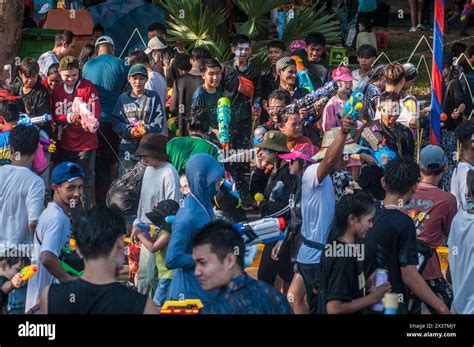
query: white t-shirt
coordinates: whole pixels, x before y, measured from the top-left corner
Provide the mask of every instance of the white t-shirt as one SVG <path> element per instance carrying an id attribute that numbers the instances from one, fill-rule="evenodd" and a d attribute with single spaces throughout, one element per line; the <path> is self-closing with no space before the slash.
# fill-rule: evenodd
<path id="1" fill-rule="evenodd" d="M 335 195 L 332 182 L 329 175 L 325 177 L 321 183 L 318 182 L 317 175 L 317 170 L 320 163 L 309 166 L 305 171 L 302 180 L 302 195 L 301 199 L 302 221 L 302 226 L 301 230 L 302 236 L 308 240 L 324 244 L 326 243 L 330 225 L 331 225 L 335 209 Z M 298 253 L 297 262 L 308 264 L 316 264 L 320 262 L 322 251 L 308 246 L 303 243 L 300 248 Z"/>
<path id="2" fill-rule="evenodd" d="M 163 110 L 164 110 L 166 106 L 167 88 L 167 84 L 165 78 L 158 72 L 148 72 L 148 80 L 145 85 L 145 89 L 151 90 L 156 92 L 159 96 L 162 103 Z"/>
<path id="3" fill-rule="evenodd" d="M 364 90 L 367 85 L 369 78 L 367 73 L 365 77 L 361 77 L 360 74 L 360 69 L 359 69 L 352 71 L 352 75 L 355 79 L 353 82 L 353 90 L 360 88 L 364 93 Z"/>
<path id="4" fill-rule="evenodd" d="M 59 62 L 58 58 L 56 56 L 53 51 L 49 51 L 44 53 L 38 58 L 38 63 L 40 68 L 40 72 L 41 78 L 46 78 L 47 76 L 48 70 L 51 65 Z"/>
<path id="5" fill-rule="evenodd" d="M 453 292 L 454 297 L 451 308 L 452 313 L 461 314 L 474 314 L 474 215 L 465 211 L 461 211 L 457 213 L 452 222 L 448 240 L 449 252 L 449 267 L 451 275 Z"/>
<path id="6" fill-rule="evenodd" d="M 25 167 L 10 165 L 0 166 L 0 252 L 2 252 L 7 248 L 24 243 L 29 244 L 32 240 L 28 230 L 29 225 L 33 222 L 38 220 L 42 211 L 45 197 L 45 185 L 42 179 L 29 169 Z"/>
<path id="7" fill-rule="evenodd" d="M 25 312 L 37 304 L 42 290 L 45 286 L 52 283 L 55 279 L 40 261 L 40 256 L 42 252 L 49 251 L 59 257 L 62 247 L 69 248 L 70 230 L 70 222 L 69 218 L 61 207 L 54 202 L 50 202 L 47 207 L 41 215 L 36 230 L 36 234 L 34 238 L 34 243 L 32 259 L 32 263 L 38 265 L 38 271 L 28 282 L 27 292 L 25 308 Z M 39 240 L 41 241 L 41 246 Z"/>
<path id="8" fill-rule="evenodd" d="M 474 170 L 474 166 L 466 162 L 461 161 L 454 170 L 451 180 L 451 193 L 456 196 L 458 212 L 459 211 L 468 209 L 466 195 L 468 194 L 467 181 L 467 174 L 470 170 Z"/>

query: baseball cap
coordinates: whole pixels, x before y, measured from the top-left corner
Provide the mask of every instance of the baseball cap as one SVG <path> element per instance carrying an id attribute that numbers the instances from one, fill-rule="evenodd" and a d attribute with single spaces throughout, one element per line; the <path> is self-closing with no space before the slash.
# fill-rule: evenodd
<path id="1" fill-rule="evenodd" d="M 278 71 L 286 69 L 287 67 L 291 65 L 295 65 L 296 67 L 296 61 L 289 57 L 281 57 L 276 63 L 276 70 Z"/>
<path id="2" fill-rule="evenodd" d="M 51 182 L 58 185 L 66 181 L 70 182 L 78 178 L 84 178 L 84 173 L 82 169 L 78 164 L 71 162 L 63 162 L 56 166 L 53 171 L 51 177 Z"/>
<path id="3" fill-rule="evenodd" d="M 38 12 L 38 14 L 44 14 L 48 13 L 51 8 L 51 4 L 47 3 L 45 3 L 45 5 L 44 3 Z"/>
<path id="4" fill-rule="evenodd" d="M 168 222 L 166 217 L 171 216 L 175 216 L 179 209 L 179 205 L 176 201 L 169 199 L 160 202 L 154 207 L 152 211 L 145 214 L 145 215 L 153 224 L 161 229 L 171 232 L 171 227 L 172 223 Z"/>
<path id="5" fill-rule="evenodd" d="M 66 56 L 62 58 L 59 63 L 59 71 L 69 70 L 76 69 L 80 69 L 79 64 L 79 62 L 77 58 L 73 56 Z"/>
<path id="6" fill-rule="evenodd" d="M 345 81 L 347 82 L 355 80 L 355 79 L 352 75 L 351 71 L 346 67 L 345 66 L 341 66 L 333 70 L 332 75 L 332 79 L 335 81 Z"/>
<path id="7" fill-rule="evenodd" d="M 96 47 L 101 44 L 109 44 L 113 46 L 115 46 L 114 42 L 111 37 L 107 36 L 101 36 L 96 40 L 95 45 Z"/>
<path id="8" fill-rule="evenodd" d="M 148 54 L 152 52 L 154 50 L 163 50 L 167 49 L 168 46 L 167 45 L 165 42 L 161 41 L 159 37 L 153 37 L 148 43 L 147 48 L 145 51 L 146 54 Z"/>
<path id="9" fill-rule="evenodd" d="M 128 75 L 128 77 L 133 76 L 139 74 L 141 74 L 147 77 L 148 77 L 148 73 L 146 67 L 142 64 L 134 64 L 130 69 Z"/>
<path id="10" fill-rule="evenodd" d="M 420 155 L 420 159 L 419 164 L 420 168 L 426 171 L 434 171 L 439 170 L 444 167 L 447 163 L 446 157 L 444 151 L 440 146 L 434 145 L 427 145 L 421 150 Z"/>

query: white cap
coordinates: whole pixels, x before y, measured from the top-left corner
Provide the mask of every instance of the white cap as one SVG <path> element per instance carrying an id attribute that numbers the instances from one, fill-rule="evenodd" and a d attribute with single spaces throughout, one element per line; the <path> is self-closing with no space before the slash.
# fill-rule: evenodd
<path id="1" fill-rule="evenodd" d="M 114 42 L 111 37 L 107 36 L 101 36 L 96 40 L 95 45 L 96 47 L 101 44 L 109 44 L 113 46 L 115 46 Z"/>
<path id="2" fill-rule="evenodd" d="M 46 14 L 51 8 L 51 4 L 47 3 L 46 3 L 44 4 L 43 4 L 41 8 L 38 12 L 38 14 Z"/>
<path id="3" fill-rule="evenodd" d="M 153 37 L 148 43 L 147 48 L 145 51 L 146 54 L 148 54 L 152 52 L 154 50 L 163 50 L 167 48 L 168 46 L 164 43 L 157 37 Z"/>

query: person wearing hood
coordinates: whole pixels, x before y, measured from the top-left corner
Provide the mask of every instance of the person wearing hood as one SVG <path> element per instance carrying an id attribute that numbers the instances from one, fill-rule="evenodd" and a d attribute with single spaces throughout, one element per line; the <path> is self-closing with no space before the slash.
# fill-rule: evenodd
<path id="1" fill-rule="evenodd" d="M 189 185 L 190 193 L 183 201 L 183 205 L 178 212 L 173 223 L 171 237 L 166 256 L 166 268 L 175 270 L 170 287 L 169 300 L 200 299 L 204 304 L 217 296 L 215 291 L 204 292 L 194 274 L 195 263 L 192 258 L 192 251 L 191 240 L 201 227 L 215 220 L 212 203 L 212 198 L 217 194 L 221 179 L 224 175 L 224 169 L 210 154 L 196 154 L 189 159 L 186 166 L 186 176 Z"/>

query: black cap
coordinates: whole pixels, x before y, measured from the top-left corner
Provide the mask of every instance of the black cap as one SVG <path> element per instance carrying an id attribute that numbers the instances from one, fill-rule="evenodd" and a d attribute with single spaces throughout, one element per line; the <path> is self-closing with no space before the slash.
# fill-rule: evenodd
<path id="1" fill-rule="evenodd" d="M 175 201 L 171 199 L 167 199 L 160 202 L 154 207 L 152 211 L 145 214 L 148 219 L 156 226 L 161 229 L 171 232 L 171 224 L 173 223 L 168 223 L 165 219 L 169 216 L 175 216 L 179 208 L 179 204 Z"/>

